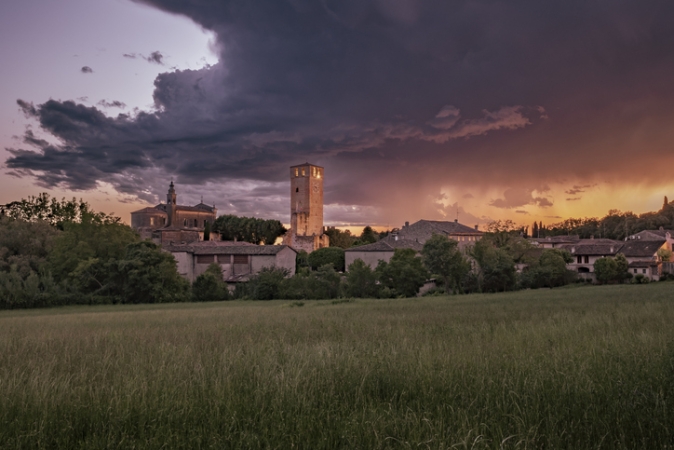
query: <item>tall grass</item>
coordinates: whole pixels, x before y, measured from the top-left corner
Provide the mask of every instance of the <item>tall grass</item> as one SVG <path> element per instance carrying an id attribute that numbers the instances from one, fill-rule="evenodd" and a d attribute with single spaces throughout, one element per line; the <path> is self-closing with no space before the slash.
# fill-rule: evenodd
<path id="1" fill-rule="evenodd" d="M 124 448 L 363 448 L 458 448 L 462 449 L 537 448 L 556 449 L 673 448 L 674 436 L 674 284 L 660 283 L 643 286 L 615 286 L 515 292 L 506 294 L 393 300 L 368 300 L 345 303 L 306 302 L 301 309 L 282 301 L 68 308 L 0 313 L 0 448 L 91 449 Z"/>

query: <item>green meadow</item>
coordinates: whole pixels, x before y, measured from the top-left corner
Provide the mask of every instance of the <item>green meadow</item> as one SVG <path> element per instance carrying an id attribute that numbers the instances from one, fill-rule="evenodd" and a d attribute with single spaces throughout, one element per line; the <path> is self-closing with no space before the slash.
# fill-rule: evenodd
<path id="1" fill-rule="evenodd" d="M 237 302 L 54 308 L 0 312 L 0 449 L 195 449 L 206 448 L 351 449 L 409 448 L 420 449 L 674 449 L 674 282 L 645 285 L 575 287 L 496 294 L 386 300 Z"/>

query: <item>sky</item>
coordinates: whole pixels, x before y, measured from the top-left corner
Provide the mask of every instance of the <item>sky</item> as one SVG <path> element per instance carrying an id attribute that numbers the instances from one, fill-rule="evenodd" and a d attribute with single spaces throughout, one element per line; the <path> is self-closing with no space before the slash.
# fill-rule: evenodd
<path id="1" fill-rule="evenodd" d="M 325 225 L 397 227 L 420 219 L 457 220 L 470 226 L 504 218 L 528 225 L 535 220 L 550 224 L 571 217 L 604 216 L 611 208 L 638 213 L 659 209 L 664 196 L 674 197 L 674 29 L 672 0 L 569 0 L 562 2 L 495 0 L 98 0 L 27 0 L 0 4 L 0 152 L 0 204 L 44 192 L 59 197 L 82 197 L 98 210 L 115 213 L 129 222 L 129 212 L 164 200 L 169 182 L 174 179 L 180 204 L 213 203 L 221 213 L 289 220 L 289 166 L 307 162 L 325 167 Z"/>

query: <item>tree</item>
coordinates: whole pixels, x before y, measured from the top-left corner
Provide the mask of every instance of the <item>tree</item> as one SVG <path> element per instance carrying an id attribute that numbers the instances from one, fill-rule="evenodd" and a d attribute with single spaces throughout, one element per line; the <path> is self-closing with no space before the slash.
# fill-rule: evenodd
<path id="1" fill-rule="evenodd" d="M 421 253 L 424 264 L 431 273 L 441 278 L 447 292 L 456 288 L 461 290 L 461 282 L 465 276 L 470 270 L 470 265 L 458 249 L 458 242 L 450 239 L 443 235 L 433 234 L 433 236 L 425 242 Z"/>
<path id="2" fill-rule="evenodd" d="M 62 230 L 64 223 L 79 223 L 85 218 L 101 223 L 115 223 L 120 221 L 120 218 L 102 213 L 97 213 L 92 210 L 89 204 L 81 200 L 78 201 L 74 198 L 70 200 L 52 198 L 46 193 L 42 193 L 37 196 L 32 196 L 27 199 L 11 202 L 5 205 L 0 205 L 0 216 L 4 216 L 30 222 L 43 221 Z"/>
<path id="3" fill-rule="evenodd" d="M 339 247 L 345 249 L 350 248 L 356 240 L 349 230 L 340 230 L 335 227 L 327 227 L 325 233 L 329 238 L 329 242 L 331 247 Z"/>
<path id="4" fill-rule="evenodd" d="M 204 236 L 203 240 L 206 241 L 210 241 L 211 226 L 210 221 L 206 221 L 206 223 L 204 229 Z"/>
<path id="5" fill-rule="evenodd" d="M 381 238 L 380 234 L 376 232 L 369 226 L 365 226 L 360 236 L 353 244 L 353 246 L 357 246 L 370 244 L 376 242 Z M 384 235 L 388 234 L 387 231 Z"/>
<path id="6" fill-rule="evenodd" d="M 537 238 L 539 237 L 539 228 L 537 222 L 534 221 L 532 228 L 532 237 Z"/>
<path id="7" fill-rule="evenodd" d="M 615 262 L 616 277 L 615 280 L 621 283 L 626 279 L 630 278 L 629 269 L 629 264 L 624 254 L 620 253 L 616 255 L 614 260 Z"/>
<path id="8" fill-rule="evenodd" d="M 607 257 L 603 257 L 597 259 L 593 264 L 595 276 L 598 282 L 603 284 L 613 281 L 617 278 L 618 272 L 616 262 L 613 258 Z"/>
<path id="9" fill-rule="evenodd" d="M 671 261 L 672 253 L 673 252 L 665 248 L 662 248 L 657 251 L 657 255 L 661 261 L 666 262 L 667 262 Z"/>
<path id="10" fill-rule="evenodd" d="M 528 268 L 521 274 L 521 281 L 522 287 L 529 288 L 538 288 L 547 287 L 551 288 L 565 285 L 570 283 L 577 277 L 576 273 L 567 269 L 566 264 L 574 261 L 569 253 L 563 250 L 555 249 L 546 249 L 541 254 L 538 260 L 530 262 Z"/>
<path id="11" fill-rule="evenodd" d="M 176 261 L 172 255 L 164 251 L 157 245 L 149 241 L 133 242 L 127 246 L 124 258 L 118 262 L 116 282 L 124 302 L 131 303 L 155 303 L 185 301 L 188 297 L 189 283 L 178 274 Z"/>
<path id="12" fill-rule="evenodd" d="M 516 284 L 516 272 L 514 262 L 511 256 L 503 249 L 497 248 L 487 240 L 479 240 L 470 250 L 470 254 L 476 262 L 479 268 L 478 280 L 479 290 L 483 292 L 496 292 L 512 290 Z"/>
<path id="13" fill-rule="evenodd" d="M 270 300 L 280 298 L 279 295 L 281 285 L 283 281 L 289 274 L 286 269 L 273 267 L 265 267 L 250 279 L 248 283 L 246 283 L 245 293 L 249 298 L 257 300 Z"/>
<path id="14" fill-rule="evenodd" d="M 362 259 L 358 258 L 348 267 L 344 288 L 345 294 L 350 297 L 365 298 L 376 298 L 379 290 L 375 273 L 370 266 L 364 263 Z"/>
<path id="15" fill-rule="evenodd" d="M 375 271 L 378 279 L 382 285 L 393 290 L 395 294 L 410 297 L 416 295 L 419 289 L 428 278 L 428 272 L 424 266 L 421 259 L 416 256 L 416 252 L 412 249 L 396 249 L 391 259 L 387 264 L 385 261 L 380 261 Z"/>
<path id="16" fill-rule="evenodd" d="M 198 276 L 192 285 L 192 297 L 193 301 L 217 301 L 228 300 L 229 296 L 229 292 L 226 284 L 223 279 L 222 270 L 218 263 L 212 263 L 203 274 Z"/>
<path id="17" fill-rule="evenodd" d="M 13 271 L 24 280 L 32 273 L 39 273 L 42 269 L 46 269 L 47 258 L 53 246 L 54 240 L 58 237 L 59 231 L 44 221 L 37 221 L 29 222 L 22 219 L 12 219 L 8 217 L 0 217 L 0 272 L 8 272 Z"/>
<path id="18" fill-rule="evenodd" d="M 83 261 L 90 259 L 98 259 L 102 262 L 110 260 L 120 260 L 124 258 L 127 246 L 140 240 L 136 232 L 125 224 L 114 222 L 98 221 L 95 215 L 84 214 L 80 222 L 64 222 L 63 227 L 63 232 L 54 240 L 53 247 L 48 257 L 49 268 L 57 281 L 65 280 L 77 267 Z"/>
<path id="19" fill-rule="evenodd" d="M 263 243 L 266 245 L 273 245 L 278 237 L 286 233 L 287 229 L 277 220 L 268 220 L 230 215 L 222 215 L 216 219 L 212 227 L 212 231 L 220 233 L 222 240 L 237 240 L 256 244 Z"/>
<path id="20" fill-rule="evenodd" d="M 345 267 L 345 254 L 344 249 L 337 247 L 326 247 L 315 250 L 308 255 L 308 262 L 312 269 L 315 270 L 324 265 L 331 264 L 336 271 L 343 272 Z"/>

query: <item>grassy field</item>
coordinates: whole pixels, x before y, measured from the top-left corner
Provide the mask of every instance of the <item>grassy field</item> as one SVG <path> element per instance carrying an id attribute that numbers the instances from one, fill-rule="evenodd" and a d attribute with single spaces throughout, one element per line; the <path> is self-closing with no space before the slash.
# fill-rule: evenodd
<path id="1" fill-rule="evenodd" d="M 349 303 L 305 302 L 301 307 L 288 301 L 86 307 L 0 312 L 0 447 L 53 449 L 154 448 L 311 448 L 431 448 L 662 449 L 674 447 L 674 282 L 640 286 L 578 287 L 499 294 L 393 300 L 361 300 Z"/>

